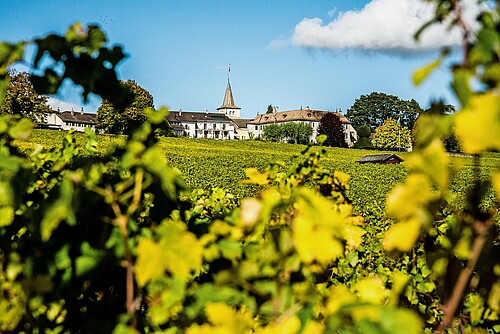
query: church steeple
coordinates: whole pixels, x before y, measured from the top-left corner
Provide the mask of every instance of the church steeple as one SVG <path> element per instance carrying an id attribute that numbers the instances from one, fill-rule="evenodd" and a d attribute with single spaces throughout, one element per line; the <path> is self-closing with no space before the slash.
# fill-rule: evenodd
<path id="1" fill-rule="evenodd" d="M 223 103 L 218 109 L 225 108 L 240 108 L 235 105 L 231 87 L 230 82 L 228 77 L 228 80 L 224 98 Z"/>
<path id="2" fill-rule="evenodd" d="M 234 100 L 232 90 L 230 83 L 229 73 L 230 71 L 230 67 L 228 67 L 228 78 L 227 85 L 223 102 L 223 104 L 219 107 L 217 109 L 219 113 L 222 113 L 231 118 L 240 118 L 240 107 L 236 106 Z"/>

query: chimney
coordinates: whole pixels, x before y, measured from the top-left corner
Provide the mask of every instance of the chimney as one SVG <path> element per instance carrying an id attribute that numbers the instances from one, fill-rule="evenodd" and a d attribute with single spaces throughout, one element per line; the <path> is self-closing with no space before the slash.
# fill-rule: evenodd
<path id="1" fill-rule="evenodd" d="M 71 111 L 71 115 L 74 116 L 74 110 L 72 107 Z"/>
<path id="2" fill-rule="evenodd" d="M 182 116 L 182 109 L 179 109 L 179 116 Z"/>
<path id="3" fill-rule="evenodd" d="M 82 106 L 81 111 L 81 115 L 84 115 L 84 109 Z"/>
<path id="4" fill-rule="evenodd" d="M 58 107 L 57 110 L 58 114 L 60 111 L 60 107 Z"/>

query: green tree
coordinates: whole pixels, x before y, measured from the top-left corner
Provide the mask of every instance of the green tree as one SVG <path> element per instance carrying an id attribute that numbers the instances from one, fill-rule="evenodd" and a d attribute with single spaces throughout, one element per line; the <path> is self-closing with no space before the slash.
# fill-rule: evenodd
<path id="1" fill-rule="evenodd" d="M 371 149 L 374 147 L 372 143 L 370 138 L 369 138 L 371 134 L 371 130 L 369 126 L 367 125 L 362 125 L 356 129 L 358 135 L 358 139 L 356 142 L 353 147 L 357 149 Z"/>
<path id="2" fill-rule="evenodd" d="M 281 125 L 283 133 L 283 139 L 287 142 L 297 144 L 308 144 L 311 136 L 313 132 L 312 127 L 308 124 L 301 122 L 288 122 Z"/>
<path id="3" fill-rule="evenodd" d="M 397 121 L 390 119 L 385 120 L 383 124 L 376 129 L 373 135 L 372 142 L 375 148 L 386 149 L 391 150 L 399 148 L 410 148 L 410 132 L 408 128 L 400 125 Z"/>
<path id="4" fill-rule="evenodd" d="M 323 144 L 327 146 L 338 147 L 346 147 L 345 136 L 344 131 L 342 123 L 338 114 L 331 112 L 325 113 L 321 119 L 318 129 L 318 133 L 319 135 L 323 134 L 327 136 L 327 138 Z"/>
<path id="5" fill-rule="evenodd" d="M 280 142 L 282 141 L 284 137 L 283 128 L 281 125 L 277 124 L 270 124 L 263 127 L 263 139 L 267 141 L 274 142 Z"/>
<path id="6" fill-rule="evenodd" d="M 130 79 L 126 81 L 121 81 L 121 85 L 129 90 L 131 97 L 128 104 L 123 109 L 115 107 L 111 101 L 103 100 L 97 112 L 97 119 L 101 127 L 105 133 L 118 134 L 130 134 L 133 130 L 137 128 L 146 120 L 146 116 L 144 110 L 148 108 L 154 108 L 153 96 L 145 89 L 140 86 L 133 80 Z"/>
<path id="7" fill-rule="evenodd" d="M 272 114 L 274 111 L 273 107 L 270 103 L 270 105 L 268 105 L 267 109 L 266 114 Z"/>
<path id="8" fill-rule="evenodd" d="M 47 103 L 47 96 L 39 95 L 34 89 L 27 72 L 21 72 L 11 71 L 8 75 L 8 84 L 3 103 L 0 106 L 0 113 L 18 115 L 28 118 L 36 124 L 43 123 L 46 114 L 51 112 L 51 108 Z"/>
<path id="9" fill-rule="evenodd" d="M 381 125 L 386 119 L 391 118 L 397 120 L 399 119 L 401 124 L 406 127 L 411 128 L 422 110 L 418 103 L 413 99 L 409 101 L 400 99 L 396 96 L 383 93 L 373 92 L 368 95 L 361 95 L 347 111 L 346 116 L 352 122 L 354 127 L 358 127 L 362 125 L 369 125 L 372 130 Z"/>

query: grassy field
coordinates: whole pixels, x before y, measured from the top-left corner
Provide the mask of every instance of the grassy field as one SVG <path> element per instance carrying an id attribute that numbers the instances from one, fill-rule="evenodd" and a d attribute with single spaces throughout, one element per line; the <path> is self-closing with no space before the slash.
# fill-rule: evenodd
<path id="1" fill-rule="evenodd" d="M 245 178 L 245 169 L 252 167 L 263 169 L 272 161 L 280 160 L 289 165 L 292 161 L 306 146 L 301 145 L 274 143 L 258 141 L 221 141 L 206 139 L 162 138 L 159 144 L 172 166 L 177 167 L 182 173 L 186 184 L 190 189 L 201 188 L 208 190 L 215 187 L 225 188 L 239 198 L 255 195 L 256 187 L 242 185 L 241 181 Z M 336 148 L 326 148 L 327 153 L 323 160 L 323 165 L 330 170 L 341 170 L 351 176 L 349 195 L 353 201 L 355 209 L 367 217 L 379 218 L 384 212 L 386 194 L 397 184 L 404 181 L 409 169 L 405 162 L 397 165 L 359 164 L 355 161 L 367 154 L 382 153 L 378 151 L 373 151 Z M 453 157 L 454 166 L 458 171 L 452 187 L 459 197 L 464 195 L 464 190 L 478 172 L 474 168 L 474 160 L 470 157 Z M 27 141 L 16 142 L 19 148 L 26 151 L 32 151 L 38 145 L 50 148 L 61 144 L 66 132 L 43 130 L 35 130 Z M 127 139 L 123 136 L 98 135 L 98 148 L 100 153 L 105 154 L 118 145 L 122 145 Z M 492 153 L 482 157 L 479 172 L 485 178 L 495 166 L 500 165 L 500 154 Z M 85 140 L 84 134 L 76 134 L 77 142 L 83 144 Z M 412 153 L 398 153 L 405 161 Z M 494 195 L 491 190 L 489 196 L 490 200 Z"/>

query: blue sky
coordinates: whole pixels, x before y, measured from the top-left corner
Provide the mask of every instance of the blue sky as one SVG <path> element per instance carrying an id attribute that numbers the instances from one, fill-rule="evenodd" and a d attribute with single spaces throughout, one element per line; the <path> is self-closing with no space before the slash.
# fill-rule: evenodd
<path id="1" fill-rule="evenodd" d="M 119 65 L 120 79 L 133 79 L 153 94 L 155 105 L 190 111 L 208 110 L 214 112 L 222 103 L 227 82 L 227 67 L 231 64 L 231 83 L 236 104 L 242 108 L 242 117 L 253 118 L 256 114 L 265 112 L 269 104 L 276 105 L 281 111 L 308 106 L 312 108 L 331 111 L 341 108 L 344 113 L 360 95 L 379 92 L 395 95 L 403 99 L 415 99 L 425 108 L 431 100 L 442 98 L 448 103 L 455 103 L 449 88 L 449 70 L 445 67 L 438 70 L 420 88 L 413 87 L 411 80 L 412 72 L 435 58 L 441 45 L 454 45 L 453 33 L 431 32 L 427 41 L 416 47 L 407 37 L 429 12 L 424 1 L 417 0 L 370 0 L 329 1 L 321 0 L 297 1 L 277 0 L 273 1 L 159 0 L 142 1 L 130 0 L 115 1 L 91 0 L 3 0 L 0 15 L 0 40 L 15 42 L 54 32 L 63 33 L 73 22 L 98 23 L 106 33 L 111 45 L 122 45 L 129 57 Z M 52 100 L 53 105 L 81 107 L 83 103 L 74 89 L 67 88 Z M 85 107 L 86 111 L 95 112 L 101 102 L 95 97 Z"/>

